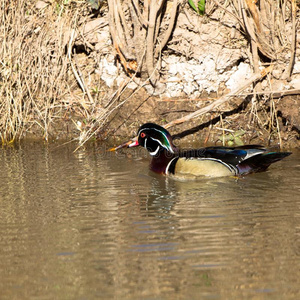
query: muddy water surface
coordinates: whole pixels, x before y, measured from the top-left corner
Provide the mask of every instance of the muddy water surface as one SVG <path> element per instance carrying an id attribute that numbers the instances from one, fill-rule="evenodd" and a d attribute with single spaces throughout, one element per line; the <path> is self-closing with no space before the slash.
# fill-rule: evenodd
<path id="1" fill-rule="evenodd" d="M 127 150 L 133 155 L 108 153 L 94 146 L 73 153 L 76 145 L 61 146 L 27 143 L 15 148 L 0 149 L 0 299 L 253 299 L 300 299 L 300 152 L 294 151 L 293 155 L 283 161 L 273 165 L 268 172 L 253 175 L 237 180 L 233 178 L 211 179 L 184 182 L 156 175 L 148 171 L 148 160 L 144 152 Z"/>

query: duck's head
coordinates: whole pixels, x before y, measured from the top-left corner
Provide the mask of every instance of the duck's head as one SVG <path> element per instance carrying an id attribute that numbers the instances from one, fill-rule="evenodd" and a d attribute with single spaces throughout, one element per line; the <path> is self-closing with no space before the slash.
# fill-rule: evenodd
<path id="1" fill-rule="evenodd" d="M 111 150 L 115 150 L 126 147 L 132 147 L 141 146 L 147 149 L 151 156 L 155 156 L 161 151 L 165 150 L 171 153 L 175 153 L 177 150 L 172 141 L 172 138 L 169 132 L 163 127 L 153 123 L 146 123 L 139 128 L 137 136 L 137 140 L 128 142 L 121 145 Z"/>

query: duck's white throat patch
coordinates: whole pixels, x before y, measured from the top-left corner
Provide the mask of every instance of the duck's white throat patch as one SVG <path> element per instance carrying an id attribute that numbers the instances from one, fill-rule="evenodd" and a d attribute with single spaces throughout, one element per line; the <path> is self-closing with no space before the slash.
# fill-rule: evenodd
<path id="1" fill-rule="evenodd" d="M 158 146 L 155 151 L 151 152 L 148 153 L 152 156 L 154 156 L 159 152 L 160 146 Z"/>

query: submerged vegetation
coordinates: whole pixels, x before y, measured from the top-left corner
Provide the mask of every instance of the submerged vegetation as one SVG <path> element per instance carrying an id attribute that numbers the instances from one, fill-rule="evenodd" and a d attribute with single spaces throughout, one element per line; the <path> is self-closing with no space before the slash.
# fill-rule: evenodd
<path id="1" fill-rule="evenodd" d="M 207 117 L 197 121 L 198 128 L 207 128 L 209 135 L 216 121 L 223 134 L 219 140 L 242 144 L 241 136 L 231 132 L 245 132 L 246 128 L 225 128 L 224 117 L 240 113 L 248 118 L 239 118 L 240 123 L 247 119 L 248 128 L 256 127 L 258 132 L 263 128 L 268 134 L 268 139 L 276 133 L 278 142 L 282 143 L 281 129 L 285 126 L 295 139 L 299 138 L 299 86 L 290 91 L 284 89 L 285 83 L 291 81 L 300 71 L 294 72 L 297 59 L 297 39 L 299 4 L 296 0 L 268 0 L 254 1 L 242 0 L 224 1 L 220 0 L 194 1 L 147 1 L 141 2 L 133 0 L 83 1 L 66 0 L 46 1 L 1 1 L 0 46 L 0 133 L 2 144 L 7 144 L 25 136 L 42 136 L 46 140 L 59 138 L 62 132 L 70 133 L 70 137 L 78 139 L 81 145 L 92 137 L 107 137 L 107 129 L 115 133 L 124 123 L 129 125 L 150 120 L 166 123 L 154 97 L 147 108 L 140 109 L 151 95 L 162 95 L 168 87 L 166 83 L 170 78 L 164 58 L 174 54 L 188 60 L 192 56 L 173 32 L 181 25 L 179 15 L 185 15 L 189 23 L 195 25 L 194 20 L 205 23 L 212 21 L 226 25 L 229 35 L 233 28 L 240 36 L 234 43 L 239 44 L 247 54 L 249 63 L 257 77 L 242 89 L 237 86 L 236 92 L 226 97 L 216 105 L 209 98 L 209 107 L 203 101 L 189 107 L 186 101 L 172 107 L 168 106 L 168 110 L 174 109 L 181 112 L 168 117 L 167 128 L 207 113 Z M 114 72 L 123 72 L 122 80 L 107 87 L 98 72 L 107 63 L 106 56 L 113 53 L 115 58 Z M 196 27 L 181 26 L 189 33 L 197 34 L 200 44 L 203 33 Z M 287 94 L 292 94 L 295 106 L 283 105 L 283 101 Z M 231 18 L 232 29 L 225 23 L 225 18 Z M 281 82 L 280 88 L 274 88 L 274 82 Z M 225 47 L 234 41 L 230 39 L 224 42 Z M 224 137 L 225 132 L 229 132 L 231 137 Z M 174 46 L 167 47 L 171 39 Z M 204 90 L 198 94 L 205 97 Z M 132 133 L 129 128 L 124 134 Z M 148 120 L 140 120 L 141 115 Z M 260 83 L 265 77 L 265 84 Z"/>

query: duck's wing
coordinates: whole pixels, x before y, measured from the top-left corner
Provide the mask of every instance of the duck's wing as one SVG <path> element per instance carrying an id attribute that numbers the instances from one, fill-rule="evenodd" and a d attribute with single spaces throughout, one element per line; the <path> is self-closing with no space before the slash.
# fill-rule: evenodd
<path id="1" fill-rule="evenodd" d="M 269 152 L 265 153 L 262 153 L 244 160 L 240 163 L 237 166 L 237 167 L 239 174 L 246 174 L 250 173 L 257 172 L 265 171 L 271 164 L 281 160 L 286 157 L 292 154 L 291 152 Z"/>
<path id="2" fill-rule="evenodd" d="M 252 157 L 266 152 L 266 149 L 259 145 L 245 145 L 247 146 L 235 147 L 209 147 L 197 149 L 186 150 L 179 152 L 179 157 L 190 158 L 197 158 L 206 159 L 204 158 L 212 159 L 216 159 L 228 164 L 235 166 L 240 163 Z"/>

